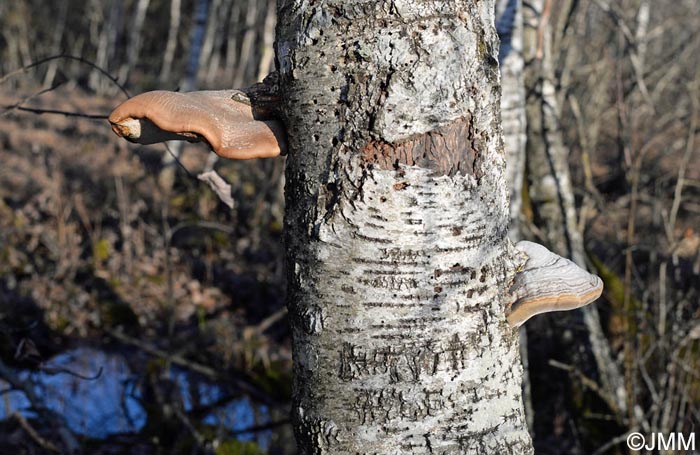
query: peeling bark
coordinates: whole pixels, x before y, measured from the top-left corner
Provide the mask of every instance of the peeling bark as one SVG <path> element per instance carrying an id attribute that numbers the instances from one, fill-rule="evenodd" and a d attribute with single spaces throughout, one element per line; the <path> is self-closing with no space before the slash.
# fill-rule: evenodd
<path id="1" fill-rule="evenodd" d="M 450 124 L 410 139 L 396 143 L 391 143 L 380 140 L 373 140 L 367 143 L 362 152 L 366 162 L 375 164 L 382 169 L 399 169 L 400 165 L 417 166 L 434 170 L 442 174 L 451 175 L 458 173 L 465 175 L 476 175 L 474 167 L 480 147 L 479 141 L 475 137 L 473 125 L 471 119 L 461 118 Z"/>
<path id="2" fill-rule="evenodd" d="M 508 326 L 503 315 L 509 285 L 521 260 L 506 237 L 509 213 L 500 127 L 497 45 L 492 2 L 471 0 L 448 2 L 394 2 L 281 0 L 278 5 L 277 64 L 289 143 L 286 179 L 287 212 L 285 222 L 289 277 L 289 306 L 294 338 L 295 374 L 293 418 L 300 454 L 531 454 L 532 448 L 522 410 L 520 362 L 517 335 Z"/>

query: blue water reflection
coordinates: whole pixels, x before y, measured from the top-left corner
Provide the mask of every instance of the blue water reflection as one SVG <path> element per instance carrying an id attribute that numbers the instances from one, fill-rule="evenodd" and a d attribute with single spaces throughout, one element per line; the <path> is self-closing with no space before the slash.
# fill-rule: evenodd
<path id="1" fill-rule="evenodd" d="M 75 433 L 103 439 L 111 434 L 137 432 L 146 424 L 147 415 L 140 402 L 141 392 L 138 380 L 121 354 L 106 352 L 87 347 L 81 347 L 56 356 L 44 365 L 51 367 L 61 367 L 85 376 L 93 376 L 102 368 L 102 375 L 97 380 L 84 380 L 68 374 L 49 374 L 42 372 L 18 371 L 18 376 L 23 380 L 31 380 L 35 385 L 35 391 L 47 407 L 64 416 L 67 424 Z M 209 406 L 221 401 L 221 405 L 215 407 L 204 417 L 203 422 L 215 426 L 221 426 L 237 433 L 240 440 L 255 441 L 264 451 L 270 446 L 271 430 L 253 433 L 239 433 L 244 429 L 270 422 L 269 410 L 264 406 L 257 406 L 245 397 L 226 401 L 226 392 L 219 386 L 178 368 L 170 368 L 169 379 L 178 385 L 185 412 L 195 407 Z M 23 392 L 13 391 L 0 396 L 0 421 L 17 412 L 27 417 L 35 417 Z M 0 389 L 7 389 L 9 385 L 0 380 Z"/>

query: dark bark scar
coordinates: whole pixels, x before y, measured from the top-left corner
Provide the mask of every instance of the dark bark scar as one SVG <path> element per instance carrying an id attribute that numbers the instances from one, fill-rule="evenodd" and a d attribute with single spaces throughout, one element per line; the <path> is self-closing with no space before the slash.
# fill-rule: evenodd
<path id="1" fill-rule="evenodd" d="M 476 166 L 476 162 L 480 156 L 480 150 L 486 143 L 476 131 L 471 116 L 466 116 L 458 119 L 449 124 L 423 134 L 415 136 L 404 141 L 393 143 L 374 139 L 369 141 L 362 150 L 362 155 L 365 161 L 387 170 L 396 170 L 399 164 L 418 166 L 433 170 L 440 174 L 452 176 L 458 173 L 465 175 L 473 175 L 478 178 Z"/>

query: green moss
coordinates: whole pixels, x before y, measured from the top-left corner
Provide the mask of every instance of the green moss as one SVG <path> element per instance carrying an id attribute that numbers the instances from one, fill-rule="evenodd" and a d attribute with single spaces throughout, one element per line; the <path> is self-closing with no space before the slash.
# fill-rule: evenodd
<path id="1" fill-rule="evenodd" d="M 52 324 L 47 318 L 46 322 L 47 326 L 53 331 L 60 333 L 63 333 L 67 329 L 69 325 L 69 320 L 65 317 L 58 314 Z"/>
<path id="2" fill-rule="evenodd" d="M 206 310 L 203 306 L 198 306 L 196 312 L 199 330 L 202 332 L 205 332 L 207 327 L 206 322 L 207 324 L 206 315 Z"/>
<path id="3" fill-rule="evenodd" d="M 482 34 L 481 39 L 478 40 L 478 55 L 482 58 L 485 56 L 488 51 L 488 49 L 485 41 Z"/>
<path id="4" fill-rule="evenodd" d="M 221 443 L 216 449 L 215 454 L 218 455 L 264 455 L 265 453 L 258 445 L 252 442 L 246 442 L 234 440 L 228 440 Z"/>
<path id="5" fill-rule="evenodd" d="M 191 201 L 188 201 L 187 194 L 178 194 L 170 197 L 170 204 L 171 208 L 178 209 L 182 209 L 183 207 L 187 207 L 191 206 Z"/>
<path id="6" fill-rule="evenodd" d="M 619 275 L 618 275 L 608 267 L 599 259 L 593 255 L 589 255 L 592 262 L 598 274 L 604 282 L 604 288 L 606 297 L 613 305 L 613 306 L 621 308 L 624 302 L 624 282 Z M 633 298 L 633 307 L 638 307 L 638 302 Z"/>
<path id="7" fill-rule="evenodd" d="M 595 256 L 588 254 L 595 268 L 597 273 L 604 282 L 604 293 L 607 300 L 609 301 L 612 311 L 608 324 L 609 330 L 611 334 L 621 336 L 636 336 L 637 332 L 637 315 L 642 308 L 642 303 L 630 294 L 629 307 L 625 309 L 625 287 L 623 278 L 621 277 Z M 642 334 L 641 345 L 647 345 L 650 339 L 647 334 Z"/>
<path id="8" fill-rule="evenodd" d="M 230 247 L 230 239 L 229 234 L 221 231 L 211 231 L 211 237 L 215 246 L 222 247 Z"/>
<path id="9" fill-rule="evenodd" d="M 99 239 L 93 246 L 93 257 L 96 262 L 102 262 L 108 259 L 110 255 L 111 249 L 109 241 L 105 239 Z"/>
<path id="10" fill-rule="evenodd" d="M 269 229 L 271 233 L 277 234 L 282 232 L 283 230 L 283 223 L 278 220 L 274 220 L 270 222 Z"/>
<path id="11" fill-rule="evenodd" d="M 145 275 L 144 278 L 149 282 L 156 285 L 161 285 L 165 283 L 166 281 L 166 276 L 162 274 L 159 274 L 155 275 Z"/>

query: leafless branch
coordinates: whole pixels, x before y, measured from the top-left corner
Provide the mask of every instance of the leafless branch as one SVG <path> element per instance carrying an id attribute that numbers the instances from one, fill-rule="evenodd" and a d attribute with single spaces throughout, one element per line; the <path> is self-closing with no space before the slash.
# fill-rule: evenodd
<path id="1" fill-rule="evenodd" d="M 17 420 L 20 425 L 38 445 L 47 450 L 57 453 L 61 452 L 52 442 L 47 440 L 40 435 L 22 415 L 17 412 L 12 414 L 13 418 Z"/>
<path id="2" fill-rule="evenodd" d="M 5 113 L 11 110 L 15 110 L 28 112 L 38 114 L 52 114 L 61 115 L 69 117 L 77 117 L 90 119 L 95 120 L 106 120 L 109 116 L 105 114 L 88 114 L 77 112 L 59 110 L 53 109 L 34 108 L 12 105 L 2 107 L 6 110 L 1 114 L 5 115 Z"/>
<path id="3" fill-rule="evenodd" d="M 21 99 L 15 103 L 9 106 L 5 106 L 5 110 L 1 113 L 0 112 L 0 117 L 4 116 L 8 114 L 13 110 L 21 106 L 30 100 L 37 97 L 54 90 L 62 85 L 62 83 L 57 83 L 52 86 L 38 91 Z"/>
<path id="4" fill-rule="evenodd" d="M 618 405 L 608 396 L 596 382 L 571 365 L 565 364 L 550 358 L 548 363 L 552 367 L 566 371 L 580 380 L 583 385 L 595 393 L 605 402 L 615 415 L 619 416 L 620 414 Z"/>
<path id="5" fill-rule="evenodd" d="M 14 372 L 0 360 L 0 376 L 14 388 L 23 392 L 33 409 L 40 415 L 47 419 L 56 430 L 64 444 L 65 448 L 65 453 L 78 453 L 80 445 L 73 434 L 68 428 L 60 415 L 51 410 L 44 405 L 35 392 L 32 382 L 20 379 Z"/>
<path id="6" fill-rule="evenodd" d="M 138 339 L 129 336 L 120 331 L 111 329 L 106 332 L 114 338 L 124 343 L 134 346 L 151 355 L 165 359 L 175 364 L 215 380 L 220 380 L 222 376 L 220 372 L 210 367 L 194 361 L 185 358 L 177 354 L 171 354 Z M 233 378 L 227 375 L 226 380 L 233 383 L 243 391 L 258 400 L 268 404 L 272 404 L 270 398 L 248 382 L 238 378 Z"/>
<path id="7" fill-rule="evenodd" d="M 60 54 L 43 58 L 8 73 L 0 78 L 0 84 L 2 84 L 9 79 L 20 74 L 23 74 L 36 67 L 48 62 L 59 59 L 63 59 L 77 61 L 90 67 L 96 70 L 106 77 L 119 88 L 126 97 L 130 98 L 131 96 L 124 86 L 118 82 L 117 78 L 101 67 L 94 63 L 80 56 L 77 56 L 65 54 Z"/>

